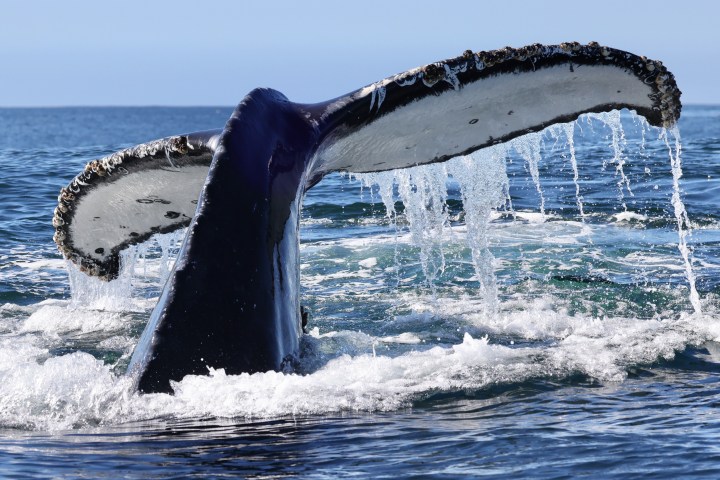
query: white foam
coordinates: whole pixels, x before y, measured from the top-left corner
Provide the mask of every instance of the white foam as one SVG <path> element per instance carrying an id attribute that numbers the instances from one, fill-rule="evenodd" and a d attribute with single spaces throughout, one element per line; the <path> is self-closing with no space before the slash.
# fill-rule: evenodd
<path id="1" fill-rule="evenodd" d="M 66 305 L 45 305 L 33 313 L 23 323 L 18 332 L 34 332 L 52 335 L 66 334 L 72 332 L 86 333 L 116 331 L 125 327 L 128 322 L 126 316 L 118 312 L 106 312 L 91 310 L 70 308 Z"/>
<path id="2" fill-rule="evenodd" d="M 615 214 L 611 217 L 617 222 L 630 222 L 635 221 L 640 222 L 644 222 L 648 220 L 648 217 L 645 215 L 625 210 L 625 211 Z"/>
<path id="3" fill-rule="evenodd" d="M 378 341 L 385 343 L 410 344 L 418 344 L 422 342 L 422 339 L 415 334 L 411 332 L 404 332 L 398 335 L 388 336 L 378 338 Z"/>
<path id="4" fill-rule="evenodd" d="M 543 223 L 554 216 L 552 216 L 542 212 L 532 212 L 514 211 L 515 215 L 518 219 L 526 221 L 529 223 L 538 224 Z"/>
<path id="5" fill-rule="evenodd" d="M 41 271 L 45 269 L 63 270 L 65 262 L 61 259 L 37 259 L 39 260 L 25 261 L 20 261 L 14 262 L 14 265 L 23 269 L 31 270 L 36 271 Z"/>
<path id="6" fill-rule="evenodd" d="M 646 320 L 623 317 L 597 318 L 566 313 L 562 298 L 545 296 L 528 303 L 527 298 L 501 303 L 498 315 L 488 316 L 482 306 L 467 299 L 447 299 L 438 306 L 457 326 L 457 341 L 450 345 L 433 345 L 435 319 L 428 304 L 417 304 L 418 313 L 405 318 L 414 330 L 376 337 L 353 331 L 310 332 L 318 353 L 302 361 L 319 367 L 307 375 L 272 372 L 227 376 L 223 370 L 209 370 L 210 376 L 189 376 L 173 385 L 176 395 L 131 393 L 129 380 L 112 372 L 111 367 L 87 354 L 76 353 L 54 357 L 38 344 L 38 337 L 27 335 L 0 339 L 0 425 L 45 430 L 65 429 L 166 417 L 237 417 L 262 418 L 300 414 L 324 414 L 348 411 L 386 411 L 406 407 L 432 393 L 479 389 L 494 385 L 518 384 L 531 378 L 561 378 L 580 373 L 603 382 L 623 381 L 629 366 L 648 364 L 662 358 L 670 359 L 686 345 L 720 341 L 720 316 L 664 315 Z M 377 345 L 417 345 L 409 353 L 391 354 Z M 120 336 L 107 341 L 116 346 L 128 341 Z M 497 344 L 494 339 L 511 337 L 515 342 Z M 462 334 L 469 329 L 486 334 Z"/>
<path id="7" fill-rule="evenodd" d="M 374 267 L 377 266 L 377 258 L 375 257 L 372 257 L 365 259 L 358 262 L 358 263 L 361 267 L 369 269 Z"/>

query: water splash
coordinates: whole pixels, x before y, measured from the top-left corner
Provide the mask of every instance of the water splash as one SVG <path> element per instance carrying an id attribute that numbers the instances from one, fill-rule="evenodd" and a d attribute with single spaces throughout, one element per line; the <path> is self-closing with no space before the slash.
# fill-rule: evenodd
<path id="1" fill-rule="evenodd" d="M 68 274 L 71 296 L 69 307 L 118 312 L 129 311 L 145 311 L 147 302 L 138 303 L 138 299 L 146 297 L 149 289 L 157 295 L 169 277 L 182 240 L 185 235 L 185 229 L 174 232 L 152 236 L 150 240 L 139 245 L 134 245 L 120 252 L 120 272 L 115 280 L 107 282 L 83 273 L 70 261 L 65 262 Z M 138 290 L 143 290 L 143 295 L 138 295 Z"/>
<path id="2" fill-rule="evenodd" d="M 574 141 L 574 130 L 576 123 L 572 121 L 571 123 L 567 123 L 555 125 L 548 130 L 558 142 L 561 138 L 561 135 L 565 137 L 565 144 L 568 150 L 571 167 L 573 174 L 573 181 L 575 189 L 575 199 L 579 214 L 582 220 L 585 221 L 585 216 L 583 202 L 583 196 L 581 195 L 579 177 L 579 172 L 576 155 L 576 151 Z"/>
<path id="3" fill-rule="evenodd" d="M 121 252 L 120 271 L 117 279 L 107 282 L 83 273 L 71 261 L 65 261 L 68 274 L 71 295 L 70 308 L 84 308 L 88 309 L 119 312 L 124 311 L 136 311 L 137 307 L 130 300 L 133 289 L 133 280 L 138 257 L 137 248 L 133 246 Z"/>
<path id="4" fill-rule="evenodd" d="M 573 179 L 575 200 L 580 217 L 585 221 L 586 211 L 581 191 L 577 152 L 575 146 L 574 129 L 578 121 L 554 126 L 542 132 L 528 134 L 504 144 L 481 150 L 470 156 L 453 159 L 441 165 L 433 165 L 398 171 L 356 175 L 367 187 L 377 183 L 388 217 L 394 218 L 398 216 L 395 206 L 396 198 L 404 204 L 405 214 L 413 244 L 420 248 L 420 259 L 425 277 L 431 289 L 435 292 L 434 284 L 442 274 L 446 264 L 442 247 L 443 237 L 449 223 L 447 207 L 443 205 L 448 196 L 446 184 L 450 175 L 460 186 L 468 240 L 481 295 L 492 312 L 497 302 L 497 288 L 493 265 L 494 259 L 491 251 L 487 233 L 492 212 L 501 207 L 512 208 L 506 164 L 513 150 L 525 161 L 539 198 L 540 221 L 547 220 L 546 200 L 541 183 L 540 166 L 545 148 L 544 137 L 549 133 L 557 145 L 563 138 L 566 151 L 562 156 L 569 159 Z M 624 213 L 628 213 L 626 198 L 634 196 L 630 179 L 626 172 L 628 142 L 619 111 L 585 115 L 580 118 L 593 128 L 592 122 L 597 121 L 609 130 L 612 159 L 603 161 L 603 169 L 608 164 L 614 165 L 614 174 L 617 178 L 618 200 Z M 700 311 L 700 301 L 695 286 L 695 279 L 692 268 L 692 255 L 687 245 L 689 222 L 681 198 L 678 181 L 681 175 L 679 134 L 676 129 L 671 132 L 675 141 L 674 151 L 670 146 L 667 134 L 663 137 L 669 150 L 674 180 L 673 205 L 675 209 L 679 233 L 679 245 L 690 290 L 690 300 L 696 313 Z M 636 120 L 642 133 L 641 154 L 646 156 L 645 143 L 646 130 L 652 128 L 642 119 Z M 646 218 L 639 214 L 632 217 L 625 215 L 618 218 Z"/>
<path id="5" fill-rule="evenodd" d="M 362 174 L 355 174 L 351 177 L 361 182 L 361 185 L 367 187 L 373 192 L 373 186 L 377 186 L 377 190 L 386 211 L 385 216 L 390 222 L 393 229 L 395 242 L 394 243 L 395 285 L 399 286 L 401 281 L 400 276 L 400 269 L 396 267 L 401 263 L 399 257 L 398 240 L 400 232 L 397 220 L 397 212 L 395 206 L 395 179 L 394 172 L 390 171 L 388 172 L 377 172 Z"/>
<path id="6" fill-rule="evenodd" d="M 444 243 L 444 233 L 448 220 L 446 183 L 447 179 L 447 173 L 445 164 L 437 164 L 427 167 L 421 167 L 395 171 L 395 179 L 398 185 L 398 194 L 405 207 L 405 216 L 411 226 L 410 230 L 414 244 L 420 247 L 420 258 L 423 272 L 430 288 L 434 291 L 435 282 L 444 271 L 446 263 L 443 247 Z"/>
<path id="7" fill-rule="evenodd" d="M 660 136 L 667 146 L 673 175 L 673 192 L 671 202 L 674 208 L 674 212 L 678 228 L 678 248 L 682 256 L 685 268 L 685 272 L 688 282 L 690 290 L 690 300 L 696 314 L 702 313 L 699 295 L 696 289 L 695 276 L 692 265 L 692 253 L 687 244 L 687 239 L 691 234 L 692 231 L 686 209 L 682 200 L 679 182 L 682 175 L 681 149 L 680 134 L 679 129 L 675 126 L 670 130 L 662 129 Z M 674 144 L 671 145 L 668 133 L 672 138 Z"/>
<path id="8" fill-rule="evenodd" d="M 627 141 L 621 119 L 620 111 L 615 110 L 613 111 L 594 114 L 591 116 L 596 118 L 604 123 L 611 130 L 611 142 L 610 146 L 613 153 L 613 157 L 610 161 L 615 167 L 615 174 L 618 178 L 617 183 L 618 199 L 624 211 L 627 211 L 627 206 L 625 200 L 625 190 L 631 198 L 634 195 L 631 188 L 630 181 L 624 170 L 626 159 L 625 151 L 627 146 Z"/>
<path id="9" fill-rule="evenodd" d="M 460 185 L 467 229 L 467 243 L 471 249 L 474 268 L 487 309 L 491 312 L 496 311 L 498 296 L 494 265 L 494 257 L 490 250 L 488 228 L 493 210 L 503 206 L 509 196 L 509 181 L 506 170 L 506 148 L 502 146 L 495 146 L 449 162 L 447 170 Z"/>
<path id="10" fill-rule="evenodd" d="M 541 215 L 544 221 L 545 215 L 545 200 L 540 181 L 539 165 L 542 158 L 542 133 L 532 133 L 512 140 L 510 144 L 526 162 L 534 184 L 540 199 L 539 208 Z"/>

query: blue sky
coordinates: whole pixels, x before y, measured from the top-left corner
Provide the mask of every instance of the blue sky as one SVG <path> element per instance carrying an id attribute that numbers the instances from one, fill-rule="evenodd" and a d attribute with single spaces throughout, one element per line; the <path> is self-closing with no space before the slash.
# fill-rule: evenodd
<path id="1" fill-rule="evenodd" d="M 375 1 L 279 1 L 249 2 L 222 0 L 190 1 L 125 0 L 121 2 L 88 1 L 0 0 L 0 106 L 133 105 L 234 105 L 252 88 L 261 86 L 277 88 L 294 101 L 309 102 L 329 99 L 409 68 L 458 55 L 465 50 L 488 50 L 508 45 L 516 47 L 535 42 L 594 41 L 662 61 L 675 74 L 685 103 L 720 103 L 720 2 L 693 0 L 679 2 L 618 0 L 534 1 Z"/>

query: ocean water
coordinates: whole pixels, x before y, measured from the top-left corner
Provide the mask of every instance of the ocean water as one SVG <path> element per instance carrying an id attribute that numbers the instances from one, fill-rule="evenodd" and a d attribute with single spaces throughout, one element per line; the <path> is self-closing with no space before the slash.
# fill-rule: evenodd
<path id="1" fill-rule="evenodd" d="M 176 382 L 174 395 L 133 393 L 123 372 L 171 266 L 182 233 L 162 236 L 126 253 L 121 278 L 109 284 L 86 278 L 63 261 L 53 244 L 51 219 L 58 191 L 89 161 L 125 147 L 172 134 L 222 127 L 232 108 L 100 108 L 0 109 L 0 478 L 168 478 L 236 476 L 258 478 L 514 477 L 529 478 L 597 477 L 716 478 L 720 471 L 720 317 L 718 308 L 720 281 L 720 107 L 686 106 L 677 133 L 651 128 L 629 112 L 589 116 L 447 164 L 406 171 L 356 176 L 332 174 L 306 194 L 301 224 L 302 302 L 312 313 L 297 372 L 230 376 L 218 370 Z"/>

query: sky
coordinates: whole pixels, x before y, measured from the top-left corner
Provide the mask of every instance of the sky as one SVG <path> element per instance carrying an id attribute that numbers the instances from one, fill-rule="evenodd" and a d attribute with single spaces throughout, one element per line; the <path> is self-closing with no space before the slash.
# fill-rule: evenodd
<path id="1" fill-rule="evenodd" d="M 233 106 L 254 87 L 273 87 L 297 102 L 313 102 L 331 99 L 396 73 L 461 54 L 465 50 L 479 51 L 535 43 L 586 42 L 594 41 L 661 61 L 675 74 L 685 104 L 720 104 L 720 2 L 708 0 L 659 1 L 633 0 L 603 0 L 547 1 L 493 0 L 335 1 L 127 0 L 112 2 L 93 0 L 0 0 L 0 107 L 36 106 L 185 105 Z"/>

